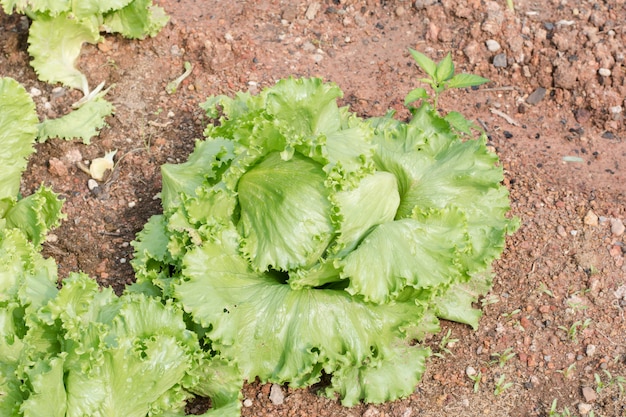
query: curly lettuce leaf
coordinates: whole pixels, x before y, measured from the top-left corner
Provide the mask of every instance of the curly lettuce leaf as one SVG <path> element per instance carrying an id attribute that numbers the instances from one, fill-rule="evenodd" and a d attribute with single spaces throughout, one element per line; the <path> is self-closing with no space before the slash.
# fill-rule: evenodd
<path id="1" fill-rule="evenodd" d="M 11 204 L 5 214 L 6 223 L 7 227 L 18 228 L 25 232 L 35 245 L 41 244 L 50 229 L 59 225 L 61 220 L 66 216 L 61 212 L 62 202 L 59 200 L 58 195 L 49 188 L 41 186 L 35 193 L 18 201 Z"/>
<path id="2" fill-rule="evenodd" d="M 117 0 L 120 4 L 110 8 L 114 10 L 104 15 L 103 25 L 107 32 L 115 33 L 119 33 L 128 38 L 133 39 L 142 39 L 148 36 L 155 36 L 169 20 L 169 18 L 163 8 L 152 4 L 152 0 L 135 0 L 131 1 Z M 119 7 L 122 3 L 128 3 L 123 7 Z"/>
<path id="3" fill-rule="evenodd" d="M 382 364 L 374 367 L 368 366 L 357 366 L 343 368 L 337 372 L 333 373 L 330 386 L 324 390 L 326 395 L 332 398 L 339 393 L 342 405 L 350 407 L 356 405 L 364 398 L 370 403 L 382 403 L 410 396 L 414 391 L 417 384 L 420 380 L 426 365 L 426 361 L 430 354 L 430 349 L 413 347 L 402 344 L 393 346 L 388 351 L 388 357 L 383 359 Z"/>
<path id="4" fill-rule="evenodd" d="M 114 109 L 112 104 L 100 96 L 96 98 L 88 101 L 79 108 L 61 117 L 53 119 L 46 119 L 38 125 L 38 141 L 43 142 L 52 138 L 59 138 L 67 140 L 78 138 L 86 145 L 90 144 L 92 138 L 98 135 L 100 130 L 106 125 L 105 118 L 113 113 Z"/>
<path id="5" fill-rule="evenodd" d="M 125 7 L 135 0 L 84 0 L 80 1 L 73 1 L 71 9 L 73 14 L 79 19 L 92 17 L 105 14 L 105 13 Z"/>
<path id="6" fill-rule="evenodd" d="M 35 366 L 26 370 L 31 391 L 29 397 L 21 403 L 20 410 L 24 417 L 48 416 L 53 417 L 66 417 L 67 407 L 67 394 L 65 388 L 64 379 L 63 356 L 37 362 Z"/>
<path id="7" fill-rule="evenodd" d="M 453 132 L 449 124 L 427 105 L 419 108 L 409 124 L 404 124 L 389 118 L 374 119 L 369 122 L 378 130 L 374 140 L 380 146 L 376 157 L 379 167 L 394 174 L 398 180 L 401 198 L 397 218 L 411 217 L 414 212 L 423 212 L 427 216 L 430 209 L 456 208 L 465 215 L 471 251 L 462 260 L 470 273 L 483 271 L 504 249 L 505 235 L 515 231 L 517 222 L 505 217 L 510 208 L 507 189 L 500 185 L 503 177 L 502 168 L 497 165 L 498 158 L 486 148 L 484 138 L 462 141 Z"/>
<path id="8" fill-rule="evenodd" d="M 216 139 L 208 141 L 198 141 L 194 150 L 186 162 L 179 164 L 165 164 L 161 166 L 162 181 L 163 185 L 161 194 L 162 204 L 166 211 L 177 207 L 180 202 L 180 195 L 194 196 L 197 188 L 205 182 L 213 184 L 221 179 L 220 174 L 221 168 L 235 157 L 234 142 L 222 139 Z"/>
<path id="9" fill-rule="evenodd" d="M 241 177 L 238 188 L 241 217 L 239 224 L 243 241 L 242 249 L 255 269 L 265 271 L 271 268 L 285 271 L 314 264 L 319 259 L 331 240 L 333 230 L 330 220 L 330 204 L 324 182 L 325 176 L 320 165 L 315 162 L 296 154 L 288 161 L 284 161 L 278 153 L 272 153 Z M 267 216 L 268 210 L 272 212 L 273 216 Z"/>
<path id="10" fill-rule="evenodd" d="M 407 343 L 439 331 L 438 316 L 476 325 L 480 314 L 471 305 L 491 283 L 484 273 L 503 247 L 505 234 L 515 229 L 515 221 L 506 218 L 508 195 L 500 183 L 503 173 L 482 139 L 462 141 L 452 126 L 427 104 L 416 110 L 410 124 L 394 120 L 390 116 L 363 121 L 335 103 L 341 93 L 336 86 L 317 79 L 286 79 L 254 96 L 242 92 L 231 98 L 220 96 L 208 99 L 202 107 L 218 123 L 205 128 L 206 141 L 198 143 L 187 164 L 164 166 L 164 214 L 150 221 L 135 243 L 138 287 L 181 304 L 220 362 L 238 367 L 243 378 L 305 386 L 318 382 L 323 372 L 332 376 L 327 395 L 339 394 L 343 403 L 381 402 L 409 395 L 420 378 L 429 350 Z M 154 248 L 152 241 L 167 245 L 163 248 Z M 225 402 L 232 405 L 230 389 Z"/>
<path id="11" fill-rule="evenodd" d="M 21 175 L 27 164 L 27 158 L 34 150 L 33 146 L 36 136 L 38 120 L 34 102 L 22 86 L 17 81 L 3 76 L 0 80 L 0 147 L 2 151 L 0 155 L 0 205 L 0 217 L 4 217 L 7 207 L 5 199 L 12 200 L 16 198 L 19 192 Z"/>
<path id="12" fill-rule="evenodd" d="M 390 302 L 408 286 L 423 291 L 441 291 L 447 288 L 452 281 L 467 281 L 460 260 L 468 243 L 465 234 L 465 218 L 458 210 L 432 211 L 428 215 L 420 219 L 407 218 L 378 225 L 363 241 L 357 248 L 341 260 L 342 277 L 349 278 L 350 284 L 346 289 L 349 293 L 363 295 L 365 299 L 379 304 Z M 424 302 L 431 300 L 418 300 Z"/>
<path id="13" fill-rule="evenodd" d="M 80 54 L 83 43 L 97 44 L 101 39 L 99 32 L 99 21 L 91 19 L 73 19 L 66 13 L 62 13 L 56 16 L 41 14 L 31 24 L 28 41 L 29 45 L 28 52 L 33 58 L 31 64 L 41 80 L 52 83 L 59 82 L 70 87 L 82 90 L 86 96 L 90 92 L 86 76 L 75 66 L 76 61 Z"/>
<path id="14" fill-rule="evenodd" d="M 261 380 L 279 383 L 289 382 L 294 387 L 306 386 L 318 381 L 322 370 L 332 373 L 344 368 L 360 367 L 364 363 L 373 368 L 383 367 L 390 372 L 401 357 L 391 347 L 394 341 L 403 339 L 405 329 L 417 325 L 425 310 L 408 297 L 388 306 L 370 304 L 341 290 L 325 289 L 311 289 L 293 290 L 282 282 L 282 277 L 276 274 L 255 272 L 238 252 L 237 232 L 225 230 L 215 242 L 208 242 L 188 253 L 185 258 L 184 279 L 175 285 L 175 296 L 196 321 L 206 328 L 213 347 L 226 357 L 235 359 L 245 378 L 251 380 L 258 376 Z M 424 369 L 418 366 L 413 369 L 415 378 L 409 382 L 414 385 Z M 371 401 L 366 395 L 358 398 Z M 389 373 L 389 381 L 395 378 Z M 346 378 L 344 385 L 351 382 Z"/>

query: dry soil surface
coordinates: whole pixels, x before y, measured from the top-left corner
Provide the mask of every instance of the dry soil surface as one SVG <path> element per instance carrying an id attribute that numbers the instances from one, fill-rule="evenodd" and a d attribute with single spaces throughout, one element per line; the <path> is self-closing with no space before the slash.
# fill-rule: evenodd
<path id="1" fill-rule="evenodd" d="M 186 160 L 206 122 L 199 106 L 209 95 L 259 90 L 286 76 L 318 76 L 338 84 L 345 94 L 342 102 L 363 117 L 383 115 L 390 107 L 406 118 L 402 103 L 407 92 L 418 86 L 420 74 L 407 50 L 416 49 L 438 60 L 451 51 L 458 70 L 488 77 L 491 82 L 479 88 L 447 92 L 439 102 L 442 112 L 456 110 L 483 126 L 505 170 L 505 185 L 510 189 L 513 215 L 519 216 L 522 225 L 495 266 L 495 287 L 482 301 L 484 313 L 479 330 L 444 322 L 442 333 L 428 342 L 435 353 L 422 380 L 411 397 L 384 405 L 363 405 L 348 409 L 311 391 L 274 387 L 275 395 L 270 398 L 271 386 L 252 381 L 244 388 L 243 416 L 554 416 L 564 415 L 626 416 L 626 280 L 624 223 L 626 219 L 626 128 L 624 117 L 626 90 L 626 8 L 624 0 L 514 0 L 515 11 L 508 10 L 506 1 L 462 0 L 333 0 L 285 1 L 159 0 L 172 19 L 157 37 L 136 42 L 109 35 L 99 46 L 86 45 L 78 63 L 93 87 L 102 81 L 114 86 L 107 97 L 115 103 L 115 115 L 91 145 L 54 140 L 38 145 L 24 178 L 22 194 L 29 195 L 43 182 L 62 194 L 67 218 L 46 243 L 44 253 L 57 259 L 62 277 L 80 269 L 119 292 L 133 280 L 131 241 L 150 216 L 160 212 L 160 164 Z M 15 77 L 33 94 L 41 119 L 65 114 L 81 93 L 39 82 L 29 65 L 27 50 L 28 19 L 0 13 L 0 75 Z M 117 148 L 116 167 L 109 179 L 92 192 L 87 187 L 87 175 L 77 168 L 76 161 L 88 161 Z M 174 95 L 166 94 L 165 85 L 182 73 L 185 60 L 194 64 L 194 70 Z M 190 406 L 190 412 L 201 412 L 203 401 Z M 558 414 L 549 414 L 554 400 Z"/>

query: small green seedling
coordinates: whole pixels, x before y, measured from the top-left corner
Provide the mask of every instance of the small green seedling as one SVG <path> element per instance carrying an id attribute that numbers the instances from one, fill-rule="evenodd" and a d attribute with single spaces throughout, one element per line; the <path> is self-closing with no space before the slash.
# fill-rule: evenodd
<path id="1" fill-rule="evenodd" d="M 508 361 L 516 356 L 516 353 L 512 351 L 514 350 L 511 348 L 507 348 L 507 349 L 500 353 L 492 353 L 491 356 L 494 360 L 490 362 L 491 364 L 498 363 L 500 368 L 504 367 L 504 366 Z"/>
<path id="2" fill-rule="evenodd" d="M 436 63 L 425 55 L 417 51 L 410 49 L 411 54 L 419 67 L 427 74 L 428 78 L 422 78 L 418 80 L 430 86 L 434 92 L 434 96 L 432 105 L 436 109 L 440 93 L 451 88 L 463 88 L 481 85 L 489 81 L 488 79 L 475 75 L 462 73 L 458 74 L 454 74 L 455 67 L 450 52 L 440 62 Z M 405 106 L 418 100 L 428 99 L 430 97 L 425 88 L 416 88 L 408 93 L 405 99 Z"/>
<path id="3" fill-rule="evenodd" d="M 626 378 L 622 376 L 617 376 L 613 377 L 611 373 L 607 370 L 603 370 L 603 373 L 608 377 L 608 381 L 604 382 L 599 374 L 597 373 L 594 374 L 594 378 L 596 385 L 596 392 L 599 393 L 605 388 L 615 385 L 619 388 L 620 397 L 625 394 Z"/>
<path id="4" fill-rule="evenodd" d="M 576 365 L 577 364 L 573 363 L 572 364 L 562 370 L 558 370 L 555 372 L 562 373 L 564 378 L 566 379 L 570 379 L 576 369 Z"/>
<path id="5" fill-rule="evenodd" d="M 551 408 L 548 415 L 550 417 L 571 417 L 571 413 L 567 407 L 564 408 L 562 412 L 558 412 L 557 409 L 557 399 L 554 399 L 551 405 Z"/>
<path id="6" fill-rule="evenodd" d="M 449 328 L 446 334 L 442 339 L 439 344 L 439 350 L 438 352 L 433 354 L 435 356 L 442 358 L 443 358 L 445 353 L 446 354 L 452 355 L 452 353 L 449 349 L 448 346 L 452 345 L 458 342 L 460 340 L 458 339 L 450 339 L 451 331 Z"/>
<path id="7" fill-rule="evenodd" d="M 506 389 L 510 388 L 514 384 L 511 382 L 505 382 L 506 378 L 506 374 L 502 374 L 495 383 L 494 396 L 498 396 L 503 393 Z"/>
<path id="8" fill-rule="evenodd" d="M 568 339 L 576 343 L 578 342 L 578 335 L 579 331 L 582 331 L 589 327 L 592 321 L 592 320 L 588 318 L 584 322 L 579 320 L 575 322 L 568 328 L 565 326 L 558 326 L 558 328 L 566 332 Z"/>
<path id="9" fill-rule="evenodd" d="M 473 392 L 476 393 L 478 392 L 480 388 L 480 384 L 482 380 L 482 376 L 483 376 L 481 371 L 477 371 L 477 372 L 470 373 L 466 373 L 469 379 L 473 381 Z"/>
<path id="10" fill-rule="evenodd" d="M 543 293 L 553 298 L 555 298 L 555 297 L 554 293 L 550 290 L 544 282 L 541 282 L 539 286 L 538 291 L 541 293 Z"/>

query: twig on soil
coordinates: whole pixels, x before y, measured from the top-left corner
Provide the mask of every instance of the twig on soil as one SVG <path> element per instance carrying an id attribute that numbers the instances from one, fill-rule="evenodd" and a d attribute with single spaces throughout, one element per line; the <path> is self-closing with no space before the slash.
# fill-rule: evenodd
<path id="1" fill-rule="evenodd" d="M 490 111 L 494 114 L 503 118 L 510 124 L 515 126 L 519 126 L 519 123 L 511 117 L 505 113 L 494 108 L 490 108 Z"/>
<path id="2" fill-rule="evenodd" d="M 609 342 L 610 343 L 615 346 L 623 346 L 622 344 L 616 343 L 613 340 L 596 328 L 595 331 L 608 340 Z"/>
<path id="3" fill-rule="evenodd" d="M 488 127 L 485 122 L 478 118 L 477 117 L 477 121 L 481 126 L 485 132 L 487 132 L 489 131 Z"/>
<path id="4" fill-rule="evenodd" d="M 502 86 L 500 87 L 484 88 L 477 90 L 479 91 L 486 92 L 505 91 L 516 91 L 516 88 L 513 86 Z"/>

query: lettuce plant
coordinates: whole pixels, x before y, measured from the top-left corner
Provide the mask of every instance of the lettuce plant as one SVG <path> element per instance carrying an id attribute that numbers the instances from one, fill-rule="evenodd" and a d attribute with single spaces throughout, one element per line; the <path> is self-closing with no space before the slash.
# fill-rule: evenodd
<path id="1" fill-rule="evenodd" d="M 105 124 L 105 118 L 113 113 L 113 105 L 103 98 L 108 89 L 103 91 L 104 81 L 91 91 L 86 76 L 75 66 L 84 43 L 98 44 L 103 38 L 101 32 L 118 33 L 125 37 L 133 39 L 155 36 L 169 19 L 163 9 L 152 4 L 152 0 L 82 0 L 78 1 L 62 0 L 55 1 L 45 0 L 0 0 L 0 5 L 7 14 L 15 12 L 24 14 L 32 20 L 29 30 L 28 42 L 29 46 L 28 51 L 33 59 L 30 63 L 40 80 L 51 83 L 61 83 L 66 86 L 81 90 L 85 96 L 73 106 L 76 110 L 60 118 L 43 121 L 39 126 L 39 141 L 42 142 L 50 138 L 74 139 L 79 138 L 87 145 Z"/>
<path id="2" fill-rule="evenodd" d="M 53 259 L 45 259 L 39 251 L 48 229 L 57 225 L 61 217 L 61 203 L 56 194 L 44 186 L 31 196 L 19 198 L 20 179 L 37 134 L 38 121 L 33 101 L 20 84 L 9 78 L 0 78 L 0 161 L 4 168 L 0 173 L 0 416 L 10 417 L 135 416 L 183 416 L 187 400 L 198 394 L 213 398 L 213 408 L 205 416 L 238 415 L 241 378 L 231 376 L 235 366 L 199 344 L 197 334 L 187 329 L 180 306 L 142 294 L 128 294 L 118 297 L 109 289 L 100 290 L 95 280 L 83 274 L 73 273 L 57 288 L 57 267 Z"/>
<path id="3" fill-rule="evenodd" d="M 132 39 L 154 36 L 169 19 L 162 8 L 153 5 L 151 0 L 83 0 L 79 1 L 61 0 L 57 1 L 41 0 L 0 0 L 0 4 L 8 15 L 15 12 L 27 15 L 32 21 L 29 31 L 28 52 L 33 58 L 31 64 L 42 81 L 53 83 L 59 82 L 67 86 L 82 90 L 86 97 L 91 94 L 86 76 L 74 65 L 84 43 L 96 44 L 103 39 L 99 32 L 118 33 Z"/>
<path id="4" fill-rule="evenodd" d="M 416 109 L 409 123 L 396 120 L 392 116 L 363 120 L 336 103 L 343 93 L 336 85 L 317 79 L 288 78 L 254 96 L 246 93 L 208 98 L 203 107 L 212 120 L 186 163 L 163 165 L 162 215 L 153 216 L 134 242 L 137 283 L 129 291 L 150 293 L 181 304 L 212 351 L 236 365 L 241 378 L 304 387 L 321 382 L 323 374 L 331 377 L 323 393 L 338 397 L 348 406 L 361 401 L 378 403 L 410 395 L 422 374 L 430 350 L 420 343 L 426 335 L 439 331 L 438 317 L 478 326 L 479 313 L 471 304 L 491 286 L 490 264 L 503 250 L 506 234 L 516 229 L 516 221 L 506 217 L 509 203 L 497 157 L 485 147 L 485 138 L 460 137 L 456 130 L 426 102 Z"/>

